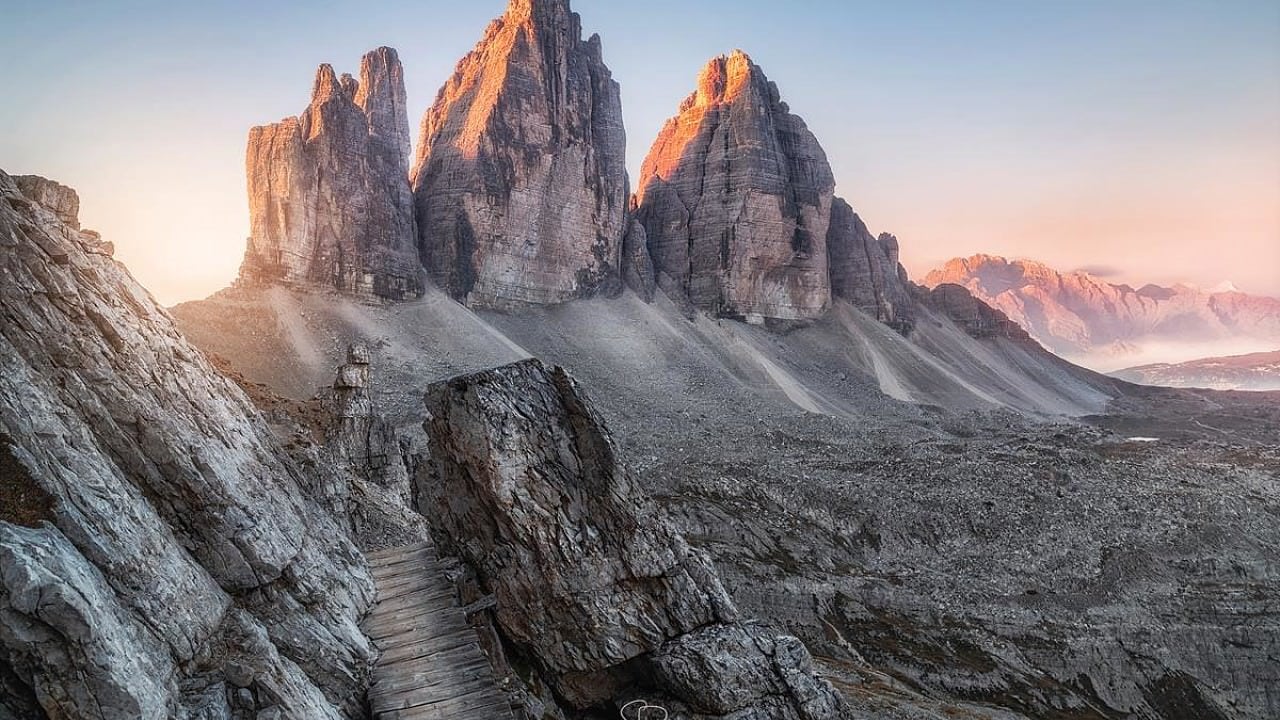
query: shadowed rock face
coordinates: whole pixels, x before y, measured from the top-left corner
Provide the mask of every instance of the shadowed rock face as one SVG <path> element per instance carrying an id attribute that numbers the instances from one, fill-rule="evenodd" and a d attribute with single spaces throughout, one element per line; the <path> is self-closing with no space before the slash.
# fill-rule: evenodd
<path id="1" fill-rule="evenodd" d="M 473 51 L 462 59 L 422 121 L 421 143 L 412 176 L 423 263 L 437 284 L 468 305 L 486 307 L 527 304 L 553 304 L 616 287 L 628 196 L 620 91 L 603 61 L 599 36 L 582 41 L 580 18 L 570 11 L 568 0 L 512 0 L 503 16 L 493 22 Z"/>
<path id="2" fill-rule="evenodd" d="M 692 549 L 640 493 L 629 471 L 618 462 L 616 446 L 592 404 L 563 370 L 531 360 L 437 384 L 428 390 L 429 431 L 436 478 L 422 493 L 450 546 L 469 564 L 483 590 L 496 596 L 496 622 L 502 636 L 542 670 L 564 700 L 577 710 L 659 693 L 692 717 L 777 718 L 841 718 L 842 701 L 830 685 L 813 677 L 808 653 L 799 641 L 754 624 L 735 622 L 736 610 L 706 557 Z"/>
<path id="3" fill-rule="evenodd" d="M 264 712 L 292 718 L 343 718 L 355 715 L 372 650 L 356 625 L 374 593 L 364 562 L 349 541 L 304 493 L 301 476 L 247 397 L 180 336 L 169 316 L 98 244 L 44 205 L 24 196 L 8 174 L 0 173 L 0 362 L 0 487 L 21 493 L 0 503 L 0 718 L 250 718 Z"/>
<path id="4" fill-rule="evenodd" d="M 905 268 L 899 262 L 899 241 L 892 235 L 883 232 L 878 238 L 872 235 L 863 221 L 843 199 L 837 198 L 833 201 L 828 239 L 831 286 L 833 295 L 849 300 L 855 306 L 882 322 L 903 332 L 909 332 L 914 323 L 913 300 L 910 293 L 910 285 Z"/>
<path id="5" fill-rule="evenodd" d="M 821 315 L 830 306 L 831 290 L 828 275 L 827 236 L 835 180 L 823 150 L 800 118 L 790 113 L 775 87 L 745 53 L 739 51 L 713 60 L 702 71 L 697 90 L 684 101 L 677 115 L 666 123 L 643 164 L 637 196 L 637 215 L 647 232 L 650 253 L 662 287 L 670 294 L 687 298 L 698 308 L 721 316 L 808 319 Z"/>
<path id="6" fill-rule="evenodd" d="M 402 300 L 423 293 L 408 177 L 409 131 L 402 69 L 394 49 L 382 47 L 363 56 L 359 81 L 346 74 L 339 78 L 330 65 L 322 65 L 317 72 L 310 105 L 301 116 L 251 130 L 247 155 L 251 233 L 240 275 L 241 283 L 281 282 L 320 285 L 348 293 Z"/>
<path id="7" fill-rule="evenodd" d="M 1023 328 L 1009 319 L 1003 312 L 978 299 L 963 286 L 945 283 L 931 289 L 919 288 L 921 302 L 947 316 L 971 336 L 980 339 L 1001 337 L 1036 344 Z"/>

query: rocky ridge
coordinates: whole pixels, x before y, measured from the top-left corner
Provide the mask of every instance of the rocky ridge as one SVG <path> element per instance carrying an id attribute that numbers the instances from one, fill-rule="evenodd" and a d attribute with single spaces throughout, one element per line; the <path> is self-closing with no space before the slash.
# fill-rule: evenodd
<path id="1" fill-rule="evenodd" d="M 373 587 L 363 559 L 346 535 L 304 490 L 311 485 L 248 398 L 179 334 L 168 314 L 97 243 L 64 221 L 66 204 L 39 193 L 27 198 L 9 176 L 0 171 L 0 317 L 0 357 L 6 370 L 0 380 L 0 461 L 5 489 L 0 505 L 0 716 L 78 718 L 355 718 L 372 651 L 356 622 L 372 600 Z"/>
<path id="2" fill-rule="evenodd" d="M 880 321 L 904 333 L 909 333 L 914 324 L 914 300 L 906 270 L 899 261 L 899 245 L 896 237 L 886 232 L 874 237 L 865 224 L 845 200 L 837 197 L 833 202 L 827 241 L 832 292 L 834 296 L 846 299 L 856 307 Z"/>
<path id="3" fill-rule="evenodd" d="M 677 718 L 843 718 L 844 704 L 831 685 L 814 676 L 811 659 L 800 641 L 757 624 L 742 622 L 708 559 L 687 544 L 643 497 L 629 471 L 619 461 L 613 439 L 580 387 L 561 369 L 530 360 L 434 385 L 426 395 L 434 472 L 423 476 L 419 495 L 446 548 L 460 555 L 474 573 L 482 592 L 493 594 L 495 625 L 510 651 L 536 664 L 572 711 L 612 705 L 616 712 L 638 698 L 658 702 Z"/>
<path id="4" fill-rule="evenodd" d="M 945 283 L 963 285 L 977 298 L 1006 314 L 1054 353 L 1070 358 L 1121 356 L 1139 353 L 1143 345 L 1175 342 L 1253 341 L 1261 350 L 1274 348 L 1280 341 L 1280 299 L 1249 295 L 1234 291 L 1214 292 L 1183 285 L 1164 287 L 1151 284 L 1136 289 L 1128 285 L 1112 283 L 1083 271 L 1061 272 L 1036 261 L 985 255 L 950 260 L 945 266 L 928 274 L 922 283 L 931 287 Z"/>
<path id="5" fill-rule="evenodd" d="M 422 120 L 421 139 L 412 175 L 423 262 L 434 282 L 455 298 L 477 308 L 557 303 L 618 287 L 622 239 L 627 230 L 628 181 L 625 168 L 625 142 L 619 88 L 603 60 L 599 35 L 583 41 L 580 19 L 565 0 L 512 0 L 503 16 L 491 23 L 475 49 L 462 59 Z"/>
<path id="6" fill-rule="evenodd" d="M 276 282 L 317 285 L 357 295 L 398 300 L 420 296 L 423 290 L 411 196 L 407 178 L 410 141 L 403 74 L 396 51 L 383 46 L 363 56 L 358 80 L 349 75 L 337 76 L 330 65 L 321 65 L 316 74 L 310 105 L 300 116 L 251 130 L 246 155 L 251 232 L 240 274 L 240 283 L 257 284 Z"/>

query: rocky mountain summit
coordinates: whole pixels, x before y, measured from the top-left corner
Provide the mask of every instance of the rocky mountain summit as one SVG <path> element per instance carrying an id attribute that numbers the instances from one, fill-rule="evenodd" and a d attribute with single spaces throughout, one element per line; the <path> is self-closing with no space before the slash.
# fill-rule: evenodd
<path id="1" fill-rule="evenodd" d="M 423 118 L 420 144 L 412 175 L 423 262 L 433 280 L 455 298 L 475 307 L 558 303 L 618 286 L 621 245 L 626 230 L 628 183 L 625 165 L 625 142 L 619 88 L 603 60 L 600 36 L 582 40 L 581 20 L 565 0 L 512 0 L 503 16 L 491 23 L 475 49 L 463 58 Z"/>
<path id="2" fill-rule="evenodd" d="M 300 116 L 251 130 L 246 154 L 251 230 L 239 281 L 249 284 L 277 282 L 318 285 L 357 295 L 398 300 L 420 296 L 423 290 L 411 196 L 407 178 L 410 141 L 403 73 L 396 51 L 382 46 L 362 57 L 359 80 L 347 74 L 338 77 L 330 65 L 321 65 L 316 74 L 310 105 Z"/>
<path id="3" fill-rule="evenodd" d="M 806 125 L 782 101 L 777 87 L 744 52 L 714 58 L 701 72 L 696 90 L 681 104 L 678 114 L 666 122 L 644 162 L 638 183 L 636 216 L 644 227 L 658 283 L 671 295 L 685 298 L 698 308 L 719 316 L 797 320 L 818 317 L 830 307 L 831 295 L 826 242 L 835 183 L 826 155 Z"/>
<path id="4" fill-rule="evenodd" d="M 356 716 L 372 653 L 356 622 L 372 600 L 373 588 L 363 559 L 337 521 L 305 492 L 314 482 L 282 447 L 251 400 L 180 335 L 166 311 L 69 218 L 65 193 L 23 193 L 11 177 L 0 171 L 0 358 L 5 369 L 0 384 L 0 718 L 343 718 Z"/>
<path id="5" fill-rule="evenodd" d="M 975 297 L 1001 311 L 1049 349 L 1062 356 L 1114 367 L 1119 358 L 1141 354 L 1144 346 L 1225 342 L 1256 345 L 1269 350 L 1280 344 L 1280 299 L 1248 295 L 1237 291 L 1214 292 L 1183 285 L 1165 287 L 1149 284 L 1137 289 L 1127 285 L 1108 282 L 1083 271 L 1061 272 L 1033 260 L 1009 260 L 998 256 L 978 255 L 951 260 L 943 267 L 928 274 L 922 282 L 930 287 L 945 283 L 965 286 Z"/>

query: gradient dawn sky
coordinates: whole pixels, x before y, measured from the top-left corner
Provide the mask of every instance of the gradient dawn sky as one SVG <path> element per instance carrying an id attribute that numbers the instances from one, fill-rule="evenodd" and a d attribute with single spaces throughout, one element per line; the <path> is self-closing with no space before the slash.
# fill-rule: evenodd
<path id="1" fill-rule="evenodd" d="M 699 68 L 712 56 L 741 47 L 753 56 L 825 146 L 839 187 L 873 230 L 897 233 L 908 268 L 916 278 L 951 257 L 983 252 L 1040 259 L 1063 269 L 1091 268 L 1122 282 L 1187 282 L 1207 287 L 1229 280 L 1244 290 L 1280 296 L 1280 4 L 1270 0 L 1044 0 L 867 2 L 728 0 L 574 0 L 586 31 L 602 34 L 606 60 L 622 88 L 633 178 L 662 122 L 693 88 Z M 21 1 L 6 2 L 0 29 L 0 62 L 6 80 L 0 111 L 0 169 L 48 176 L 78 189 L 83 222 L 117 244 L 117 255 L 165 304 L 202 297 L 228 284 L 236 273 L 248 228 L 243 164 L 248 128 L 303 111 L 318 63 L 355 73 L 361 53 L 384 43 L 397 48 L 404 63 L 413 127 L 455 64 L 504 8 L 505 0 L 344 2 Z"/>

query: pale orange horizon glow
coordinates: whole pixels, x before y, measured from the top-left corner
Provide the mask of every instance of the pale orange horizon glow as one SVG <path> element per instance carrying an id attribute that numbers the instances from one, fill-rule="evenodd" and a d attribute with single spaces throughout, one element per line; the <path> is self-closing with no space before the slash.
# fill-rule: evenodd
<path id="1" fill-rule="evenodd" d="M 959 8 L 820 3 L 823 24 L 795 24 L 786 4 L 653 0 L 643 6 L 606 0 L 573 0 L 587 31 L 602 34 L 605 58 L 622 88 L 632 183 L 659 129 L 696 85 L 706 60 L 741 46 L 758 63 L 827 150 L 838 188 L 873 231 L 897 234 L 907 268 L 916 279 L 951 258 L 981 253 L 1036 259 L 1065 271 L 1091 267 L 1113 282 L 1216 285 L 1228 280 L 1251 293 L 1280 295 L 1280 12 L 1275 4 L 1037 3 Z M 246 14 L 215 5 L 143 1 L 148 10 L 125 16 L 109 8 L 55 3 L 34 6 L 0 29 L 0 59 L 8 71 L 7 101 L 0 109 L 0 169 L 44 175 L 78 190 L 82 223 L 116 244 L 118 258 L 166 305 L 203 297 L 227 286 L 236 276 L 249 229 L 243 159 L 249 129 L 304 110 L 317 64 L 352 70 L 364 52 L 383 43 L 397 48 L 404 63 L 412 128 L 506 0 L 466 4 L 425 2 L 303 13 L 282 5 Z"/>

